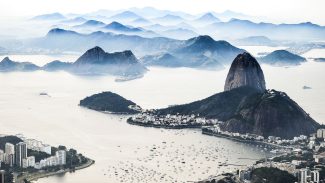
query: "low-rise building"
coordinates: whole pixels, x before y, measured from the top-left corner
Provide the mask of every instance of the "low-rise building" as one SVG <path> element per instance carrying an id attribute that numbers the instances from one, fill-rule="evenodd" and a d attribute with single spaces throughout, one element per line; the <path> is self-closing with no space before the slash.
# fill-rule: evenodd
<path id="1" fill-rule="evenodd" d="M 325 129 L 318 129 L 316 135 L 316 137 L 321 139 L 325 139 Z"/>

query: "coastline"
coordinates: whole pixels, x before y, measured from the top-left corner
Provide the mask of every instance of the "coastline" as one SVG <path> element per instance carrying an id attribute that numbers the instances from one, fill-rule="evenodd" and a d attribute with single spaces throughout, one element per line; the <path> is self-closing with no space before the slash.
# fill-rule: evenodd
<path id="1" fill-rule="evenodd" d="M 203 126 L 201 125 L 183 125 L 185 126 L 181 125 L 177 126 L 161 125 L 157 125 L 145 123 L 140 123 L 129 118 L 128 120 L 127 118 L 127 123 L 131 125 L 135 125 L 145 127 L 159 128 L 170 129 L 192 129 L 197 128 L 199 129 Z"/>
<path id="2" fill-rule="evenodd" d="M 241 139 L 234 137 L 229 136 L 215 133 L 207 132 L 202 130 L 202 134 L 206 135 L 219 137 L 224 138 L 235 141 L 243 143 L 253 143 L 257 144 L 266 145 L 278 148 L 286 148 L 286 149 L 290 148 L 290 147 L 278 145 L 278 144 L 269 143 L 261 141 L 257 141 L 251 140 Z"/>
<path id="3" fill-rule="evenodd" d="M 16 181 L 18 183 L 23 182 L 24 178 L 25 179 L 28 181 L 35 181 L 41 178 L 49 177 L 52 176 L 57 175 L 64 174 L 71 171 L 71 169 L 63 169 L 65 170 L 61 170 L 54 172 L 38 172 L 29 174 L 28 172 L 26 175 L 25 175 L 18 177 Z M 74 168 L 76 169 L 73 170 L 79 170 L 84 169 L 89 167 L 95 163 L 95 161 L 91 159 L 88 159 L 87 163 L 81 165 Z"/>

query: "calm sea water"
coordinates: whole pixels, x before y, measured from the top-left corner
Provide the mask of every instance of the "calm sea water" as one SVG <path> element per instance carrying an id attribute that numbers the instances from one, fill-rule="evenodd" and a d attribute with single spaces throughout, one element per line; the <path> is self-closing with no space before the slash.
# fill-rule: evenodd
<path id="1" fill-rule="evenodd" d="M 206 71 L 182 68 L 176 69 L 151 68 L 149 72 L 141 79 L 125 82 L 114 82 L 114 78 L 109 76 L 99 77 L 84 77 L 76 76 L 63 72 L 46 72 L 40 71 L 28 73 L 19 72 L 7 73 L 0 73 L 0 117 L 1 134 L 14 134 L 21 133 L 30 138 L 36 138 L 52 145 L 58 145 L 62 144 L 76 149 L 96 161 L 95 165 L 83 170 L 60 177 L 52 177 L 40 179 L 38 183 L 112 182 L 176 182 L 194 181 L 206 178 L 211 175 L 234 170 L 241 166 L 253 163 L 255 159 L 262 158 L 266 155 L 261 148 L 224 139 L 202 135 L 199 130 L 171 130 L 139 127 L 130 125 L 125 122 L 126 116 L 106 114 L 78 107 L 79 100 L 89 95 L 103 91 L 113 91 L 135 102 L 145 108 L 159 108 L 174 104 L 186 103 L 207 97 L 215 93 L 222 91 L 228 68 L 221 71 Z M 300 66 L 288 68 L 273 67 L 262 65 L 266 77 L 267 87 L 287 92 L 290 96 L 318 121 L 321 122 L 325 120 L 324 101 L 325 84 L 322 79 L 325 75 L 325 63 L 318 63 L 310 61 Z M 30 56 L 19 56 L 40 65 L 44 64 L 42 56 L 35 56 L 33 61 Z M 309 90 L 302 90 L 303 85 L 313 87 Z M 50 96 L 40 96 L 39 92 L 47 92 Z M 316 53 L 320 55 L 325 53 L 322 49 Z M 221 166 L 225 163 L 232 165 L 226 166 Z M 45 60 L 49 56 L 43 56 Z M 261 48 L 261 52 L 266 51 Z"/>

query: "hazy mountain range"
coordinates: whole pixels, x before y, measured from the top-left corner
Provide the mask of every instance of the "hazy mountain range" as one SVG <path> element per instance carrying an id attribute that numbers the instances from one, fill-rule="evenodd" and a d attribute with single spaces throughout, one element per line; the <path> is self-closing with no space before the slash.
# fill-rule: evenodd
<path id="1" fill-rule="evenodd" d="M 273 65 L 299 65 L 304 59 L 297 55 L 313 48 L 324 48 L 325 44 L 312 42 L 315 40 L 321 40 L 325 38 L 325 27 L 308 22 L 296 24 L 287 24 L 257 23 L 244 18 L 253 18 L 239 13 L 229 11 L 222 13 L 208 12 L 197 15 L 192 15 L 182 12 L 165 11 L 147 7 L 142 9 L 134 8 L 127 10 L 116 11 L 102 10 L 86 14 L 64 14 L 57 13 L 38 15 L 30 19 L 29 22 L 36 23 L 40 26 L 50 25 L 47 34 L 38 37 L 25 39 L 0 39 L 0 53 L 5 54 L 41 54 L 83 53 L 92 48 L 98 46 L 110 52 L 123 52 L 129 49 L 141 63 L 148 66 L 179 67 L 185 67 L 209 69 L 222 69 L 225 65 L 229 65 L 234 58 L 245 50 L 239 48 L 234 45 L 283 46 L 289 47 L 287 51 L 282 50 L 260 58 L 261 62 Z M 69 65 L 55 62 L 47 68 L 58 68 Z"/>
<path id="2" fill-rule="evenodd" d="M 295 24 L 275 24 L 256 21 L 256 17 L 248 16 L 243 14 L 230 11 L 226 11 L 222 13 L 208 12 L 197 15 L 192 15 L 182 12 L 165 11 L 148 7 L 146 8 L 132 8 L 128 10 L 113 11 L 103 10 L 91 13 L 74 15 L 73 17 L 56 13 L 35 16 L 32 20 L 53 21 L 58 20 L 66 26 L 69 26 L 77 22 L 81 23 L 79 27 L 88 20 L 93 20 L 102 22 L 106 24 L 117 23 L 122 24 L 130 28 L 134 28 L 151 32 L 147 37 L 160 36 L 177 39 L 177 35 L 179 35 L 179 39 L 188 39 L 196 35 L 209 35 L 214 38 L 219 39 L 242 39 L 246 37 L 259 36 L 265 36 L 273 40 L 300 40 L 308 40 L 308 41 L 321 39 L 325 39 L 325 27 L 310 22 L 306 22 Z M 141 31 L 137 31 L 133 35 L 147 36 L 144 34 L 140 35 Z M 184 31 L 191 32 L 184 36 Z M 173 35 L 167 33 L 173 31 Z M 86 19 L 82 23 L 82 19 Z M 156 27 L 160 25 L 160 29 Z M 100 28 L 97 31 L 102 31 Z M 96 31 L 92 29 L 92 32 Z"/>
<path id="3" fill-rule="evenodd" d="M 25 71 L 25 72 L 30 71 L 42 70 L 49 71 L 66 71 L 70 72 L 74 74 L 85 75 L 101 75 L 108 74 L 118 76 L 123 76 L 127 77 L 134 76 L 140 76 L 144 74 L 148 69 L 140 63 L 130 50 L 126 50 L 121 52 L 117 52 L 111 53 L 106 52 L 100 47 L 97 46 L 88 50 L 83 54 L 73 63 L 68 62 L 64 62 L 57 60 L 48 63 L 41 67 L 29 62 L 21 62 L 13 61 L 6 57 L 0 62 L 0 72 Z"/>
<path id="4" fill-rule="evenodd" d="M 82 34 L 72 31 L 60 29 L 51 29 L 46 36 L 39 38 L 27 40 L 24 45 L 27 47 L 37 49 L 58 50 L 76 52 L 83 52 L 91 47 L 99 46 L 106 50 L 113 52 L 124 50 L 132 50 L 138 58 L 143 57 L 143 59 L 139 59 L 145 64 L 149 65 L 170 66 L 210 68 L 223 68 L 222 64 L 229 64 L 234 59 L 236 55 L 244 51 L 244 50 L 238 48 L 225 41 L 217 41 L 209 36 L 199 36 L 186 40 L 179 40 L 166 38 L 162 37 L 148 38 L 137 36 L 118 34 L 100 32 L 100 31 L 87 34 Z M 168 57 L 159 57 L 159 61 L 156 60 L 156 56 L 161 54 L 168 54 L 175 58 L 175 63 L 169 64 L 170 59 L 164 60 Z"/>

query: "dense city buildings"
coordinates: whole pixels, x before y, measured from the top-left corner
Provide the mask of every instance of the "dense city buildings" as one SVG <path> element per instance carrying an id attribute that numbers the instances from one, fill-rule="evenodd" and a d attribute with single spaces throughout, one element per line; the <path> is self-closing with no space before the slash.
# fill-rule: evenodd
<path id="1" fill-rule="evenodd" d="M 5 146 L 4 150 L 0 150 L 0 166 L 2 162 L 11 167 L 15 166 L 23 168 L 27 168 L 31 167 L 37 169 L 41 169 L 50 166 L 54 166 L 65 165 L 66 163 L 67 154 L 65 150 L 56 150 L 55 155 L 51 156 L 52 152 L 52 147 L 49 145 L 45 145 L 41 142 L 33 139 L 26 139 L 22 136 L 19 137 L 25 140 L 16 144 L 6 143 Z M 36 157 L 34 156 L 28 156 L 28 149 L 33 151 L 36 152 L 42 152 L 47 154 L 49 156 L 46 158 L 42 159 L 38 162 L 36 162 Z"/>

